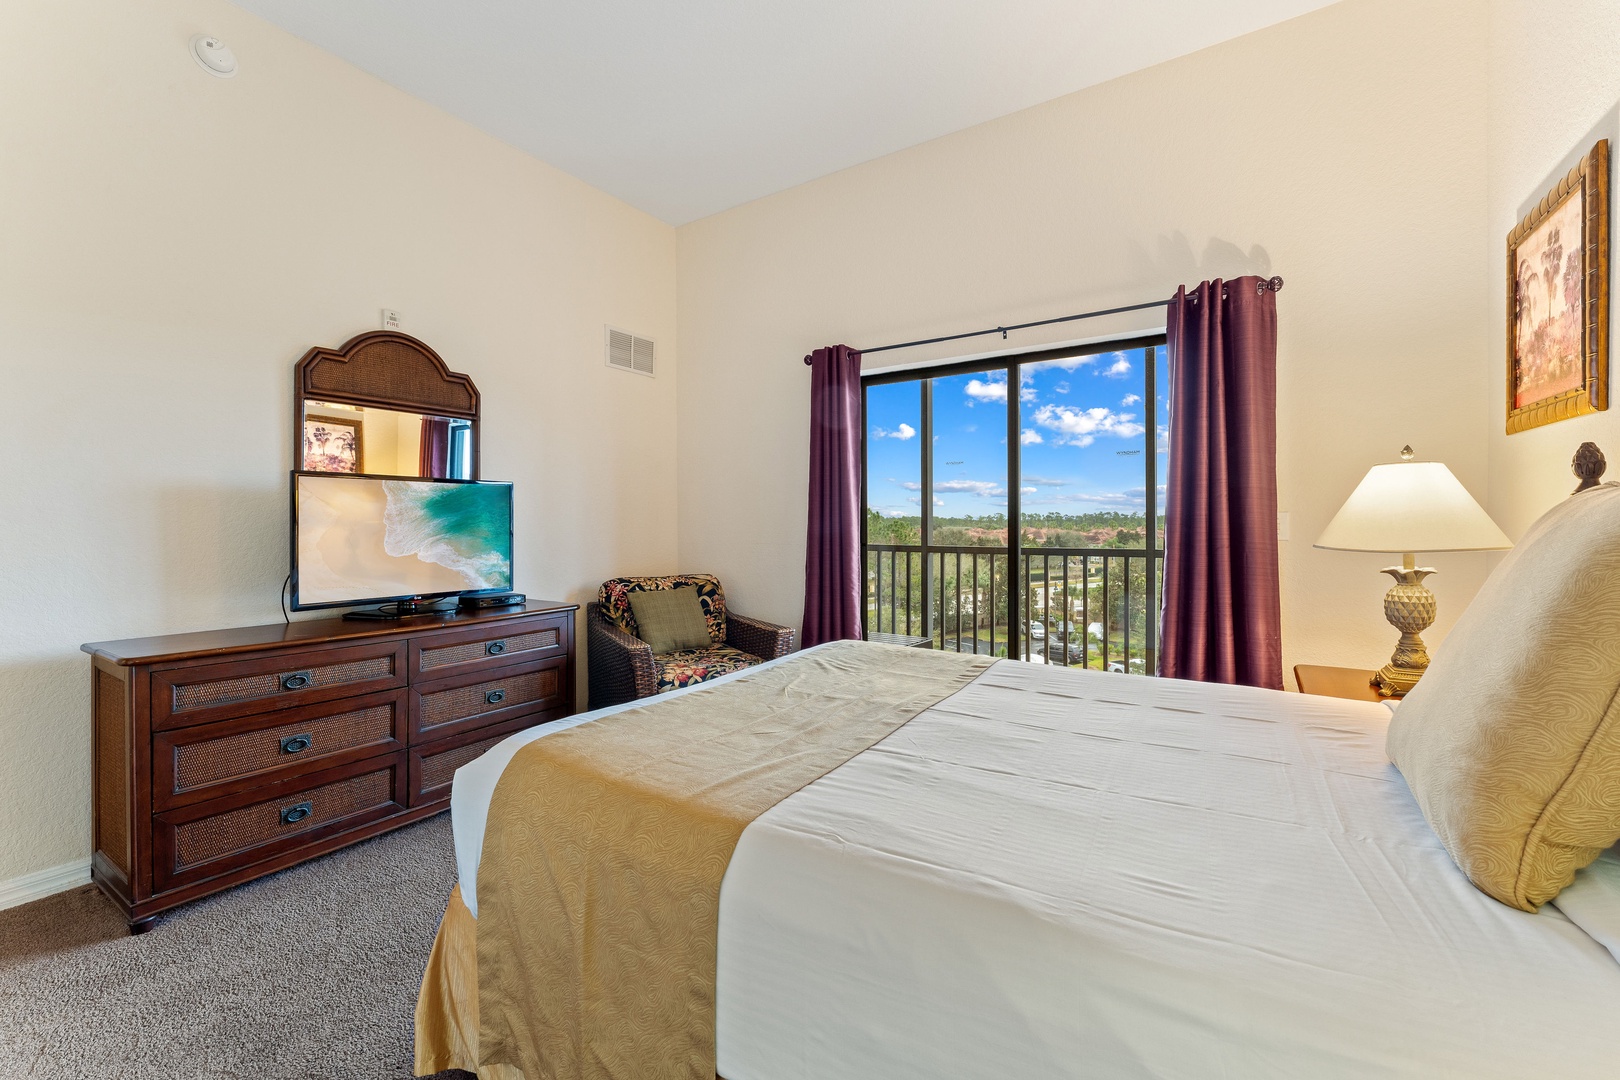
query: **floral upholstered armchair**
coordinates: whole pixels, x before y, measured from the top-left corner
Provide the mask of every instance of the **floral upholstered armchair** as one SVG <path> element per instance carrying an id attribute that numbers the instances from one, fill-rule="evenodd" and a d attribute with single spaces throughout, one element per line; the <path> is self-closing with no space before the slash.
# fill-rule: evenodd
<path id="1" fill-rule="evenodd" d="M 592 709 L 625 702 L 705 681 L 786 654 L 794 648 L 795 630 L 728 612 L 720 580 L 711 575 L 692 574 L 657 577 L 616 578 L 602 583 L 597 602 L 588 604 L 585 618 L 588 636 L 589 704 Z M 693 586 L 711 637 L 707 647 L 654 655 L 651 646 L 640 638 L 630 598 L 633 593 L 646 590 L 665 590 Z"/>

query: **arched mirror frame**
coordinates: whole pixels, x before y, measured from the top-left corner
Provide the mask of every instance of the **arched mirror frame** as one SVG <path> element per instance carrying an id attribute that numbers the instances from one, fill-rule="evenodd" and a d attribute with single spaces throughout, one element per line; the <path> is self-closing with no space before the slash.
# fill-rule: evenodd
<path id="1" fill-rule="evenodd" d="M 336 350 L 319 347 L 311 348 L 297 364 L 293 415 L 295 468 L 303 464 L 305 402 L 337 403 L 470 421 L 471 479 L 480 478 L 479 392 L 469 376 L 451 371 L 439 355 L 424 342 L 397 331 L 373 331 L 353 337 Z"/>

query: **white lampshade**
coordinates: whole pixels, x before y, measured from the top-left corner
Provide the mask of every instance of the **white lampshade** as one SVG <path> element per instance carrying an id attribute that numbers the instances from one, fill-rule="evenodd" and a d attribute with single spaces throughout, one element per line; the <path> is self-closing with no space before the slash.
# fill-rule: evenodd
<path id="1" fill-rule="evenodd" d="M 1404 553 L 1504 549 L 1513 544 L 1442 462 L 1404 461 L 1373 466 L 1320 536 L 1314 547 L 1341 550 Z"/>

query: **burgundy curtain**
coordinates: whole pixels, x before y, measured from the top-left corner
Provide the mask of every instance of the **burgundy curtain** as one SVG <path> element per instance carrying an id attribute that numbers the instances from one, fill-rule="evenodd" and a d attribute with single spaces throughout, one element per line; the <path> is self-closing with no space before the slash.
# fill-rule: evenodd
<path id="1" fill-rule="evenodd" d="M 431 478 L 448 478 L 449 472 L 452 421 L 425 416 L 422 421 L 419 456 L 419 476 Z"/>
<path id="2" fill-rule="evenodd" d="M 1245 277 L 1205 282 L 1191 292 L 1179 288 L 1168 309 L 1168 349 L 1170 365 L 1170 437 L 1159 671 L 1163 676 L 1282 689 L 1282 676 L 1276 482 L 1276 290 L 1282 281 Z"/>
<path id="3" fill-rule="evenodd" d="M 812 367 L 809 490 L 805 596 L 802 639 L 805 647 L 839 639 L 860 639 L 862 590 L 859 541 L 860 529 L 861 356 L 855 349 L 840 345 L 815 350 L 804 362 Z"/>

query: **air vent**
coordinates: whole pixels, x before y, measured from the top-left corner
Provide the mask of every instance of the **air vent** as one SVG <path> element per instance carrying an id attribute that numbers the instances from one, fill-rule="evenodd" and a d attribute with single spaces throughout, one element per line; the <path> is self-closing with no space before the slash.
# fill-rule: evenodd
<path id="1" fill-rule="evenodd" d="M 607 326 L 606 331 L 606 354 L 608 366 L 649 376 L 654 376 L 655 346 L 653 341 Z"/>

